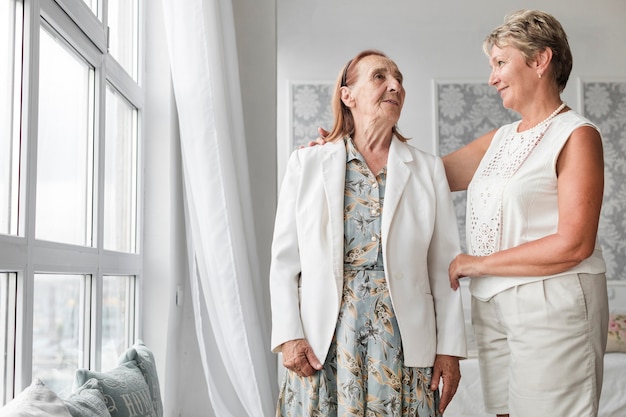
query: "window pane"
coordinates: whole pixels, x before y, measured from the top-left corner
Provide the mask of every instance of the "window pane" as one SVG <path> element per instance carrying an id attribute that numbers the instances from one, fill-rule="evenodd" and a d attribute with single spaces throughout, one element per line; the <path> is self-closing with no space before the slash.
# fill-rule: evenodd
<path id="1" fill-rule="evenodd" d="M 106 105 L 105 173 L 104 222 L 104 248 L 124 252 L 135 252 L 136 212 L 136 203 L 137 139 L 136 129 L 137 111 L 124 98 L 107 84 Z"/>
<path id="2" fill-rule="evenodd" d="M 98 5 L 98 1 L 96 0 L 83 0 L 86 5 L 90 8 L 95 15 L 98 15 L 97 10 Z"/>
<path id="3" fill-rule="evenodd" d="M 117 361 L 120 356 L 128 347 L 131 343 L 130 338 L 132 334 L 133 319 L 129 314 L 133 309 L 134 304 L 133 299 L 134 277 L 126 276 L 104 276 L 103 281 L 102 332 L 102 345 L 101 349 L 102 355 L 101 368 L 106 371 L 113 368 L 117 365 Z"/>
<path id="4" fill-rule="evenodd" d="M 17 222 L 19 163 L 19 124 L 20 118 L 19 105 L 21 69 L 21 34 L 22 10 L 19 3 L 11 0 L 0 2 L 0 58 L 0 108 L 0 234 L 17 234 Z"/>
<path id="5" fill-rule="evenodd" d="M 138 44 L 138 0 L 108 0 L 108 7 L 109 43 L 109 52 L 128 73 L 137 82 Z"/>
<path id="6" fill-rule="evenodd" d="M 39 378 L 54 391 L 58 393 L 67 388 L 71 388 L 74 378 L 75 370 L 82 365 L 82 346 L 84 307 L 83 300 L 85 276 L 81 275 L 64 275 L 36 274 L 34 278 L 33 338 L 33 378 Z"/>
<path id="7" fill-rule="evenodd" d="M 9 383 L 12 379 L 13 372 L 14 356 L 12 353 L 15 349 L 15 297 L 16 273 L 0 273 L 0 343 L 5 353 L 0 360 L 0 407 L 8 401 L 7 392 L 10 388 Z"/>
<path id="8" fill-rule="evenodd" d="M 91 245 L 92 227 L 93 142 L 92 116 L 93 112 L 93 69 L 54 38 L 42 28 L 40 50 L 39 111 L 36 212 L 36 238 L 41 239 L 81 245 Z"/>

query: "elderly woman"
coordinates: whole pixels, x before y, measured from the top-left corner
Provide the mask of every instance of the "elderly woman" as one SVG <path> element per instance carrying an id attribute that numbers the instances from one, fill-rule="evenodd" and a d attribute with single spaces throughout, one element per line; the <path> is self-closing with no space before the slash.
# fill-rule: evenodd
<path id="1" fill-rule="evenodd" d="M 458 278 L 471 277 L 472 319 L 479 351 L 479 360 L 486 410 L 499 416 L 533 417 L 542 416 L 596 416 L 603 378 L 603 360 L 608 328 L 608 308 L 604 261 L 596 238 L 603 193 L 603 153 L 600 133 L 589 121 L 563 103 L 560 94 L 565 88 L 572 66 L 572 57 L 566 35 L 560 23 L 551 15 L 538 11 L 520 11 L 512 14 L 485 39 L 484 46 L 492 69 L 489 82 L 500 93 L 504 107 L 520 113 L 521 120 L 492 131 L 443 158 L 452 191 L 467 189 L 467 238 L 469 254 L 461 254 L 450 265 L 449 275 L 452 288 L 458 288 Z"/>
<path id="2" fill-rule="evenodd" d="M 296 150 L 290 158 L 280 194 L 276 217 L 270 276 L 272 315 L 272 351 L 282 353 L 286 370 L 278 401 L 277 416 L 355 416 L 378 415 L 401 416 L 440 416 L 456 390 L 460 377 L 458 359 L 466 355 L 463 313 L 459 293 L 451 289 L 448 280 L 448 265 L 459 252 L 455 217 L 442 160 L 410 146 L 396 128 L 405 98 L 401 74 L 394 62 L 378 51 L 364 51 L 348 62 L 338 77 L 333 100 L 335 123 L 326 145 Z M 443 386 L 440 402 L 438 387 L 442 378 Z"/>

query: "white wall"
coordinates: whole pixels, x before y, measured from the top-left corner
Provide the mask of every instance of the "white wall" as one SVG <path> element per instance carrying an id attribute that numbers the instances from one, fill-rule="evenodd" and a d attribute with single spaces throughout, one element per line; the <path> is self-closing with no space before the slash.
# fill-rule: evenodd
<path id="1" fill-rule="evenodd" d="M 272 236 L 277 192 L 276 191 L 276 21 L 275 0 L 233 0 L 243 108 L 249 163 L 249 170 L 258 253 L 262 277 L 267 278 L 269 272 L 270 244 Z M 265 296 L 269 306 L 269 292 L 265 283 Z"/>
<path id="2" fill-rule="evenodd" d="M 626 71 L 626 2 L 622 0 L 600 0 L 594 3 L 584 0 L 523 1 L 481 0 L 441 0 L 433 1 L 397 0 L 390 2 L 367 0 L 277 0 L 277 56 L 279 179 L 289 150 L 288 139 L 289 118 L 288 81 L 334 81 L 338 73 L 348 60 L 361 50 L 371 48 L 380 49 L 396 61 L 404 76 L 407 97 L 399 127 L 403 133 L 413 138 L 412 144 L 427 151 L 436 152 L 435 142 L 433 80 L 470 80 L 487 81 L 489 68 L 487 60 L 482 51 L 482 41 L 491 30 L 501 23 L 506 13 L 522 8 L 538 8 L 553 14 L 562 23 L 569 37 L 574 56 L 574 66 L 571 78 L 563 97 L 573 108 L 578 109 L 576 77 L 626 77 Z"/>

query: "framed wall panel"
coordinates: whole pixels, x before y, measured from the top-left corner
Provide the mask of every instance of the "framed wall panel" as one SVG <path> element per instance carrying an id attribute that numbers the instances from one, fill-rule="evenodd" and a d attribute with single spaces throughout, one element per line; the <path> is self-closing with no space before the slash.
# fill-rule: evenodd
<path id="1" fill-rule="evenodd" d="M 333 122 L 331 104 L 331 97 L 334 85 L 331 81 L 326 82 L 290 82 L 290 129 L 289 152 L 314 140 L 318 137 L 317 127 L 323 127 L 329 131 L 332 127 Z"/>

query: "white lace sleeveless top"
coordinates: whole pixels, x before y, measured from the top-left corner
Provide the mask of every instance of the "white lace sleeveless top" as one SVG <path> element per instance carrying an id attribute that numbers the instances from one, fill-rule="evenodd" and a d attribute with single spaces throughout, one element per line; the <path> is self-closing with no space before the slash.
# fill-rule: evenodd
<path id="1" fill-rule="evenodd" d="M 556 165 L 559 154 L 573 130 L 584 125 L 594 126 L 589 121 L 574 111 L 570 110 L 557 116 L 547 124 L 522 132 L 517 132 L 519 121 L 502 127 L 497 131 L 468 188 L 467 196 L 466 231 L 468 252 L 473 255 L 484 256 L 556 233 L 558 222 L 558 210 Z M 560 274 L 541 277 L 487 277 L 471 278 L 470 292 L 479 299 L 486 300 L 498 293 L 514 286 L 571 273 L 605 273 L 605 265 L 598 243 L 592 256 L 571 269 Z"/>

